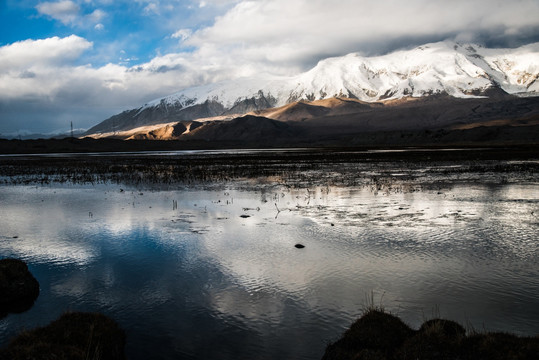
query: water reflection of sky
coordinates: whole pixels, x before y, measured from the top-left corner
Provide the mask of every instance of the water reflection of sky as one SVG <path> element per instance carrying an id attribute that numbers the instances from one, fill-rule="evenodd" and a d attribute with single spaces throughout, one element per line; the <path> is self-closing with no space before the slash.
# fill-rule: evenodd
<path id="1" fill-rule="evenodd" d="M 0 343 L 4 343 L 18 329 L 47 323 L 66 310 L 101 311 L 117 319 L 128 332 L 128 358 L 253 358 L 320 358 L 327 341 L 334 339 L 359 315 L 371 296 L 415 326 L 434 313 L 480 329 L 504 330 L 527 334 L 539 334 L 539 275 L 538 262 L 539 195 L 537 185 L 462 186 L 422 191 L 397 185 L 390 189 L 322 187 L 307 190 L 276 186 L 251 187 L 250 191 L 220 190 L 143 191 L 112 186 L 4 187 L 0 188 L 0 257 L 15 256 L 25 259 L 40 282 L 42 294 L 29 312 L 0 319 Z M 295 249 L 296 242 L 307 246 L 302 250 Z"/>

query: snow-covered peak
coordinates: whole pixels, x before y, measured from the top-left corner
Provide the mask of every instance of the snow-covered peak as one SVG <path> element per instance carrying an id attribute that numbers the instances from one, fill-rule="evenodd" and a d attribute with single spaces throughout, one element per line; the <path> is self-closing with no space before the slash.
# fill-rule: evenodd
<path id="1" fill-rule="evenodd" d="M 397 51 L 386 55 L 371 57 L 365 57 L 357 53 L 322 60 L 312 69 L 296 76 L 288 77 L 273 77 L 245 78 L 186 89 L 170 96 L 150 102 L 144 108 L 165 104 L 183 108 L 209 101 L 219 102 L 228 110 L 243 100 L 262 98 L 271 99 L 271 104 L 278 107 L 297 100 L 318 100 L 333 97 L 351 97 L 370 102 L 391 99 L 396 99 L 408 96 L 419 97 L 433 94 L 444 93 L 457 97 L 476 97 L 485 93 L 489 88 L 498 87 L 510 94 L 526 93 L 539 94 L 539 43 L 527 45 L 516 49 L 489 49 L 475 44 L 462 44 L 449 41 L 422 45 L 413 49 Z"/>
<path id="2" fill-rule="evenodd" d="M 156 99 L 145 105 L 144 108 L 156 106 L 164 103 L 170 105 L 178 105 L 182 107 L 186 107 L 197 104 L 201 104 L 208 100 L 218 102 L 224 105 L 225 108 L 229 108 L 239 101 L 257 96 L 260 90 L 267 88 L 271 88 L 274 83 L 278 86 L 281 82 L 281 78 L 267 76 L 260 78 L 243 78 L 232 81 L 226 81 L 197 87 L 189 88 L 163 98 Z"/>

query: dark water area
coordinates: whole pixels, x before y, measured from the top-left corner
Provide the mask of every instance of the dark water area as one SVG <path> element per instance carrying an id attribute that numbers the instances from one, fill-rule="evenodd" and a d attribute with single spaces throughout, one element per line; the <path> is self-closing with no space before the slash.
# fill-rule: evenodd
<path id="1" fill-rule="evenodd" d="M 0 159 L 0 257 L 22 257 L 40 283 L 41 293 L 31 310 L 0 319 L 0 347 L 22 329 L 45 325 L 67 311 L 99 311 L 116 320 L 126 331 L 128 359 L 320 359 L 328 342 L 336 340 L 373 299 L 414 327 L 434 316 L 449 318 L 476 330 L 507 331 L 522 335 L 539 335 L 539 200 L 538 161 L 531 156 L 497 160 L 483 154 L 480 161 L 458 152 L 399 154 L 345 153 L 314 155 L 300 150 L 277 152 L 235 152 L 107 155 L 91 156 L 13 157 Z"/>

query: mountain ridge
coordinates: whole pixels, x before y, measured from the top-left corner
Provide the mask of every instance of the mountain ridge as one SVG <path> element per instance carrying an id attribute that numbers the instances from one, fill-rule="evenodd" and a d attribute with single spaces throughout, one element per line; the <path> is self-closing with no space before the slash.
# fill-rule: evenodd
<path id="1" fill-rule="evenodd" d="M 320 110 L 320 114 L 307 114 L 307 118 L 323 116 L 324 108 L 302 108 L 302 102 L 314 102 L 332 99 L 348 99 L 373 106 L 378 103 L 388 104 L 408 98 L 414 99 L 438 95 L 447 95 L 453 98 L 475 99 L 489 97 L 503 97 L 509 95 L 539 95 L 539 43 L 531 44 L 514 49 L 490 49 L 479 46 L 445 41 L 374 57 L 364 57 L 357 53 L 322 60 L 309 71 L 290 77 L 277 77 L 261 76 L 257 78 L 245 78 L 186 89 L 172 95 L 154 100 L 137 109 L 129 110 L 105 120 L 87 131 L 86 135 L 130 130 L 142 126 L 174 122 L 188 122 L 200 119 L 221 116 L 230 120 L 246 114 L 261 115 L 268 109 L 277 109 L 293 104 L 298 112 Z M 294 116 L 290 110 L 281 113 L 289 119 L 278 119 L 290 121 Z"/>

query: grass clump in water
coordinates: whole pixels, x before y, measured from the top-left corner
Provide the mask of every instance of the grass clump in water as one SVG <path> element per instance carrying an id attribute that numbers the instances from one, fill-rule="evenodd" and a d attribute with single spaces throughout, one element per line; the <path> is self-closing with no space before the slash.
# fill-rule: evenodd
<path id="1" fill-rule="evenodd" d="M 15 360 L 29 359 L 40 360 L 50 359 L 61 360 L 114 360 L 125 359 L 124 349 L 125 345 L 125 333 L 114 321 L 102 314 L 74 312 L 65 314 L 47 326 L 24 332 L 20 334 L 10 342 L 8 346 L 0 351 L 0 360 L 8 359 Z"/>
<path id="2" fill-rule="evenodd" d="M 374 360 L 442 359 L 449 360 L 534 360 L 538 358 L 539 352 L 539 336 L 533 337 L 523 337 L 502 333 L 474 333 L 468 336 L 465 329 L 459 324 L 453 321 L 441 319 L 432 319 L 423 323 L 419 330 L 414 330 L 404 323 L 400 318 L 376 307 L 369 307 L 359 319 L 345 332 L 341 338 L 327 347 L 322 360 L 357 360 L 361 359 Z"/>

